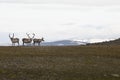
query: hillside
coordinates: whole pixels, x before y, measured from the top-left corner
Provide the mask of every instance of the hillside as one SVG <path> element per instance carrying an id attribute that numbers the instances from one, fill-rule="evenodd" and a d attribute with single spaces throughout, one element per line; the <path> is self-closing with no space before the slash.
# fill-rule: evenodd
<path id="1" fill-rule="evenodd" d="M 117 39 L 108 41 L 96 43 L 89 43 L 86 45 L 120 45 L 120 38 Z"/>
<path id="2" fill-rule="evenodd" d="M 106 46 L 51 46 L 31 47 L 25 47 L 21 46 L 17 47 L 6 46 L 4 47 L 0 47 L 0 80 L 120 80 L 120 46 L 110 46 L 112 47 Z"/>

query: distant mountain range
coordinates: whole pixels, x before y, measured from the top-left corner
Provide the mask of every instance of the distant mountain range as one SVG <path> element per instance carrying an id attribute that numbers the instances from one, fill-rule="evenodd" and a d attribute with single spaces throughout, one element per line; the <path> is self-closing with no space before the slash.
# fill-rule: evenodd
<path id="1" fill-rule="evenodd" d="M 63 40 L 51 42 L 46 42 L 41 44 L 43 45 L 50 46 L 64 46 L 77 45 L 120 45 L 120 38 L 116 39 L 108 41 L 98 42 L 94 43 L 86 42 L 79 41 L 67 40 Z"/>
<path id="2" fill-rule="evenodd" d="M 64 46 L 77 45 L 86 45 L 86 42 L 79 41 L 67 40 L 58 40 L 60 41 L 47 42 L 40 43 L 42 44 L 40 45 L 51 46 Z"/>
<path id="3" fill-rule="evenodd" d="M 77 41 L 73 40 L 62 40 L 49 42 L 43 42 L 42 41 L 41 46 L 70 46 L 83 45 L 120 45 L 120 38 L 117 39 L 108 41 L 100 42 L 93 43 L 87 42 L 76 40 Z M 0 44 L 2 46 L 11 46 L 11 43 L 7 43 L 5 44 Z M 26 44 L 26 46 L 29 46 L 31 44 Z M 37 44 L 36 43 L 36 45 L 37 45 Z M 22 46 L 22 45 L 21 44 L 21 46 Z"/>
<path id="4" fill-rule="evenodd" d="M 120 38 L 117 39 L 108 41 L 107 41 L 96 43 L 88 43 L 85 45 L 120 45 Z"/>

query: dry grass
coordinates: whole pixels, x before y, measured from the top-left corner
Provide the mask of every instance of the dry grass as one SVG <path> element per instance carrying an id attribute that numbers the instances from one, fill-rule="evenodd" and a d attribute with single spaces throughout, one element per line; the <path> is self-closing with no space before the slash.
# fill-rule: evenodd
<path id="1" fill-rule="evenodd" d="M 120 46 L 68 46 L 64 47 L 50 46 L 47 46 L 43 47 L 0 47 L 0 80 L 120 80 Z"/>

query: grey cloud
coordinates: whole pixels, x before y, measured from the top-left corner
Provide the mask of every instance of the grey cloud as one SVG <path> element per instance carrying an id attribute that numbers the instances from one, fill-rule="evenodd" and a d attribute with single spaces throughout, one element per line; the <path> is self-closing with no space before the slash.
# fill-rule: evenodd
<path id="1" fill-rule="evenodd" d="M 120 5 L 120 1 L 118 0 L 0 0 L 0 2 L 16 2 L 29 3 L 54 3 L 67 4 L 74 4 L 83 5 L 96 6 L 100 6 L 113 5 Z"/>
<path id="2" fill-rule="evenodd" d="M 106 28 L 108 28 L 106 26 L 102 26 L 98 25 L 100 26 L 96 25 L 80 25 L 77 27 L 87 28 L 99 30 Z"/>
<path id="3" fill-rule="evenodd" d="M 70 26 L 71 25 L 75 25 L 77 23 L 70 22 L 68 23 L 62 24 L 60 25 L 65 25 Z"/>

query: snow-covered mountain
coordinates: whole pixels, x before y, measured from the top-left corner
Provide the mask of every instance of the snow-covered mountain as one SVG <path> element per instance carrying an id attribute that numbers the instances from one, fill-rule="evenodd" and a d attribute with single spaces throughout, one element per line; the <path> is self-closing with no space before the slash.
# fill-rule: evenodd
<path id="1" fill-rule="evenodd" d="M 71 40 L 58 40 L 60 41 L 47 42 L 40 43 L 42 44 L 40 45 L 51 46 L 64 46 L 77 45 L 86 45 L 86 42 L 77 41 Z"/>

